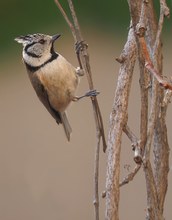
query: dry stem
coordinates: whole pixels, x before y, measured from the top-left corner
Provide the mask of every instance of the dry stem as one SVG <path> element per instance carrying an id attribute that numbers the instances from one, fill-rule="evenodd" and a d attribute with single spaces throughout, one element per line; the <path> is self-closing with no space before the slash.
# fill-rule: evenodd
<path id="1" fill-rule="evenodd" d="M 95 161 L 94 182 L 94 195 L 95 215 L 95 220 L 99 220 L 99 200 L 98 189 L 99 159 L 100 140 L 102 137 L 103 146 L 103 150 L 105 153 L 106 149 L 106 143 L 104 131 L 103 122 L 99 106 L 97 99 L 97 97 L 93 97 L 91 98 L 93 110 L 96 127 L 96 133 L 97 141 L 96 150 Z M 75 11 L 74 6 L 72 0 L 68 0 L 68 2 L 73 21 L 71 22 L 66 13 L 61 5 L 58 0 L 54 0 L 63 15 L 66 21 L 70 28 L 73 35 L 75 42 L 75 46 L 76 44 L 84 42 L 81 33 L 78 20 Z M 90 90 L 93 90 L 94 88 L 92 77 L 91 69 L 89 61 L 89 56 L 87 50 L 87 48 L 84 43 L 81 50 L 79 50 L 79 55 L 77 52 L 77 56 L 79 64 L 81 69 L 83 69 L 86 74 Z"/>
<path id="2" fill-rule="evenodd" d="M 119 183 L 120 175 L 120 164 L 121 142 L 122 134 L 124 126 L 126 126 L 127 119 L 127 115 L 128 101 L 133 72 L 134 67 L 136 58 L 136 46 L 133 29 L 131 28 L 128 35 L 128 39 L 125 45 L 122 53 L 120 57 L 124 58 L 120 68 L 115 96 L 114 101 L 113 108 L 110 117 L 110 121 L 108 139 L 108 163 L 107 167 L 106 190 L 106 211 L 105 216 L 106 220 L 119 220 L 119 211 L 118 209 L 119 205 L 120 191 L 119 187 L 120 187 Z"/>
<path id="3" fill-rule="evenodd" d="M 125 185 L 126 184 L 127 184 L 134 179 L 135 176 L 141 167 L 141 165 L 139 164 L 137 164 L 133 171 L 126 176 L 119 185 L 121 187 Z"/>
<path id="4" fill-rule="evenodd" d="M 133 23 L 136 35 L 136 40 L 138 49 L 140 69 L 141 104 L 141 115 L 140 138 L 141 147 L 143 151 L 143 161 L 145 174 L 147 193 L 147 204 L 148 208 L 147 215 L 147 219 L 151 220 L 155 219 L 158 220 L 163 218 L 163 208 L 167 185 L 168 161 L 169 155 L 165 119 L 167 104 L 162 107 L 163 103 L 163 89 L 167 89 L 172 90 L 172 86 L 171 82 L 163 78 L 162 73 L 161 39 L 161 34 L 164 20 L 164 16 L 169 16 L 169 10 L 166 4 L 165 0 L 160 0 L 160 14 L 158 26 L 157 23 L 154 8 L 152 0 L 148 1 L 134 1 L 128 0 Z M 152 83 L 151 100 L 149 120 L 147 115 L 148 111 L 148 95 L 147 86 L 149 83 L 148 71 L 152 76 Z M 154 153 L 155 177 L 154 177 L 150 160 L 150 152 L 154 136 Z M 165 181 L 163 187 L 163 177 Z"/>

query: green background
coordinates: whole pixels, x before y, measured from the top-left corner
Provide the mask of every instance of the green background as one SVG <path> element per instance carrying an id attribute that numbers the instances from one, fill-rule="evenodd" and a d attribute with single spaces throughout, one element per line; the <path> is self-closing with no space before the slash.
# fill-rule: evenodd
<path id="1" fill-rule="evenodd" d="M 17 35 L 24 34 L 33 33 L 46 31 L 53 32 L 55 26 L 57 31 L 69 31 L 62 16 L 55 4 L 53 0 L 50 1 L 46 0 L 32 0 L 28 1 L 24 0 L 15 0 L 11 1 L 0 1 L 0 28 L 1 26 L 0 39 L 1 44 L 0 47 L 0 56 L 3 52 L 3 56 L 8 52 L 12 51 L 15 46 L 13 40 Z M 76 7 L 76 11 L 83 30 L 86 26 L 93 27 L 99 29 L 103 32 L 111 32 L 117 35 L 119 35 L 127 32 L 127 29 L 129 25 L 129 15 L 128 4 L 126 0 L 118 1 L 110 0 L 101 2 L 88 0 L 89 1 L 83 1 L 73 0 Z M 165 22 L 164 32 L 169 34 L 170 30 L 170 19 Z M 61 1 L 64 8 L 69 12 L 68 8 L 67 1 Z M 159 10 L 158 1 L 155 1 L 157 11 Z M 170 0 L 166 1 L 170 6 Z"/>
<path id="2" fill-rule="evenodd" d="M 49 29 L 51 32 L 52 27 L 56 27 L 56 30 L 59 31 L 67 29 L 65 22 L 61 14 L 53 1 L 37 0 L 32 0 L 28 1 L 24 0 L 14 0 L 9 3 L 9 1 L 0 1 L 0 22 L 1 32 L 0 39 L 3 44 L 1 44 L 1 52 L 7 50 L 11 50 L 14 46 L 13 38 L 21 34 L 25 34 L 45 31 L 45 29 Z M 129 17 L 127 3 L 125 0 L 120 3 L 113 1 L 102 1 L 102 3 L 96 3 L 99 1 L 73 1 L 76 6 L 76 11 L 79 17 L 80 23 L 84 26 L 93 26 L 102 30 L 103 31 L 111 31 L 115 33 L 117 31 L 123 31 L 127 29 Z M 64 8 L 68 10 L 68 5 L 63 3 L 65 1 L 61 1 L 64 7 Z"/>
<path id="3" fill-rule="evenodd" d="M 68 110 L 68 115 L 73 131 L 70 144 L 66 141 L 62 127 L 57 125 L 39 101 L 30 83 L 24 66 L 22 62 L 22 46 L 13 40 L 16 36 L 32 33 L 45 33 L 49 34 L 62 33 L 62 37 L 55 44 L 56 50 L 68 59 L 74 66 L 78 66 L 74 48 L 73 38 L 67 25 L 53 0 L 14 0 L 8 1 L 0 0 L 0 7 L 0 220 L 94 220 L 93 194 L 94 190 L 93 181 L 94 159 L 96 140 L 95 128 L 92 107 L 88 98 L 71 105 Z M 114 61 L 120 54 L 126 41 L 130 20 L 127 0 L 110 0 L 106 1 L 84 0 L 74 0 L 75 5 L 83 36 L 87 43 L 95 88 L 100 92 L 98 99 L 103 117 L 106 139 L 108 135 L 109 117 L 111 111 L 120 64 Z M 144 173 L 141 169 L 132 182 L 121 189 L 120 210 L 120 219 L 124 220 L 133 219 L 145 219 L 146 209 L 146 198 Z M 139 137 L 140 102 L 139 71 L 136 64 L 133 78 L 128 113 L 128 123 L 133 132 Z M 171 76 L 172 72 L 171 57 L 172 52 L 171 35 L 172 24 L 171 19 L 165 19 L 162 39 L 163 41 L 164 75 Z M 121 159 L 121 181 L 135 166 L 130 141 L 123 135 Z M 164 211 L 166 220 L 171 220 L 172 188 L 172 163 L 170 158 L 169 187 Z M 100 159 L 99 190 L 100 194 L 105 190 L 107 155 L 101 152 Z M 76 96 L 82 95 L 89 89 L 86 77 L 82 77 Z M 172 145 L 171 124 L 172 107 L 169 105 L 167 117 L 169 144 Z M 100 219 L 104 219 L 105 207 L 105 200 L 100 197 Z M 65 8 L 69 12 L 66 1 L 61 0 Z M 159 8 L 157 0 L 155 0 L 157 12 Z M 171 8 L 171 1 L 167 2 Z"/>

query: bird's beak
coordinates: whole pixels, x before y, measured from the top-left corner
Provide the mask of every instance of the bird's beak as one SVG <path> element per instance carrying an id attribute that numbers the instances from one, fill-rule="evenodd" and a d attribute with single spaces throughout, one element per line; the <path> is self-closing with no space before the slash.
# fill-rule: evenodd
<path id="1" fill-rule="evenodd" d="M 61 35 L 62 34 L 55 34 L 57 35 L 53 35 L 51 41 L 52 43 L 56 41 Z"/>

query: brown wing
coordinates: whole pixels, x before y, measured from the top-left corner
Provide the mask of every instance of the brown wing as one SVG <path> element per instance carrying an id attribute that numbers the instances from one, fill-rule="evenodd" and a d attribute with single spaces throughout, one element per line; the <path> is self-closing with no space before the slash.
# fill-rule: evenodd
<path id="1" fill-rule="evenodd" d="M 49 112 L 56 121 L 58 124 L 63 122 L 62 121 L 62 120 L 59 112 L 52 108 L 52 107 L 49 101 L 48 95 L 44 87 L 40 81 L 36 74 L 36 72 L 34 73 L 33 71 L 33 73 L 28 71 L 28 74 L 33 87 L 36 92 L 37 95 L 40 100 L 44 105 Z"/>

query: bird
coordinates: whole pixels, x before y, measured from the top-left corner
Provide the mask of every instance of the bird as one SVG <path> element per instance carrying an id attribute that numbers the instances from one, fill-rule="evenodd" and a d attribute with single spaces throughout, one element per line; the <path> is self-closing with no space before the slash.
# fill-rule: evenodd
<path id="1" fill-rule="evenodd" d="M 78 85 L 80 76 L 83 75 L 83 70 L 80 68 L 76 68 L 65 58 L 59 53 L 54 51 L 54 44 L 57 39 L 61 36 L 61 34 L 49 35 L 39 33 L 33 34 L 23 35 L 15 38 L 15 41 L 23 45 L 23 50 L 22 55 L 23 59 L 29 78 L 34 89 L 39 99 L 46 108 L 51 115 L 55 120 L 57 124 L 62 124 L 68 141 L 70 141 L 70 137 L 72 132 L 72 129 L 68 120 L 66 110 L 69 105 L 72 101 L 77 101 L 83 97 L 96 96 L 99 92 L 92 90 L 79 97 L 75 95 Z"/>

